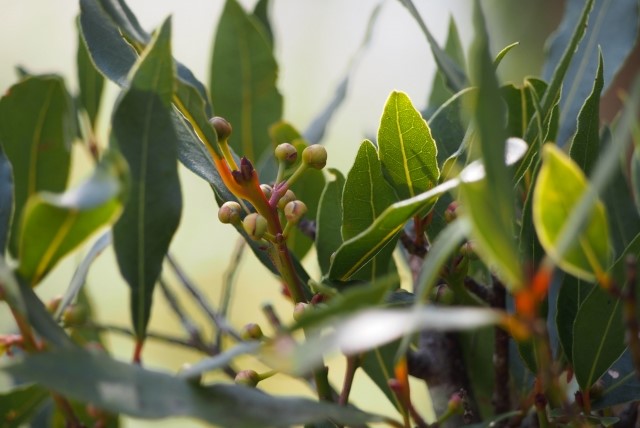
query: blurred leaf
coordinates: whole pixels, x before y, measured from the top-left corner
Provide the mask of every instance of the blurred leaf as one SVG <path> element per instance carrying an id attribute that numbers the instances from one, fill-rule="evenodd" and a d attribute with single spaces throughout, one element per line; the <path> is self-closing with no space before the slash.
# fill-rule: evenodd
<path id="1" fill-rule="evenodd" d="M 262 24 L 267 39 L 271 45 L 273 51 L 274 47 L 274 37 L 271 24 L 269 18 L 269 14 L 270 0 L 258 0 L 254 7 L 252 15 L 256 20 L 258 22 Z"/>
<path id="2" fill-rule="evenodd" d="M 586 390 L 594 384 L 620 356 L 626 347 L 624 338 L 625 330 L 622 320 L 622 305 L 619 299 L 615 298 L 601 287 L 595 286 L 578 310 L 573 327 L 573 369 L 577 380 L 582 390 Z"/>
<path id="3" fill-rule="evenodd" d="M 234 128 L 234 133 L 230 139 L 230 144 L 236 152 L 257 163 L 266 151 L 270 150 L 268 130 L 271 125 L 281 119 L 282 111 L 282 97 L 276 86 L 278 67 L 261 24 L 243 10 L 236 0 L 227 0 L 218 25 L 214 43 L 210 80 L 211 97 L 218 115 L 228 120 Z"/>
<path id="4" fill-rule="evenodd" d="M 139 418 L 155 419 L 180 416 L 190 417 L 221 426 L 245 427 L 266 426 L 287 426 L 322 420 L 328 418 L 340 424 L 360 424 L 372 421 L 379 421 L 380 417 L 368 414 L 353 408 L 299 398 L 270 396 L 259 390 L 236 385 L 218 384 L 207 386 L 195 385 L 191 382 L 168 374 L 144 369 L 138 366 L 119 362 L 103 354 L 92 354 L 79 349 L 40 353 L 29 356 L 16 363 L 4 367 L 4 371 L 13 376 L 37 382 L 66 396 L 91 403 L 107 410 Z M 86 382 L 87 378 L 91 378 L 93 382 Z"/>
<path id="5" fill-rule="evenodd" d="M 493 62 L 494 67 L 497 68 L 508 53 L 508 52 L 519 45 L 519 42 L 515 42 L 508 45 L 501 50 L 495 57 L 494 61 Z"/>
<path id="6" fill-rule="evenodd" d="M 588 281 L 592 281 L 601 276 L 609 265 L 610 251 L 608 224 L 605 208 L 601 201 L 597 201 L 590 211 L 588 223 L 568 248 L 559 254 L 557 246 L 560 236 L 566 228 L 572 212 L 589 187 L 588 181 L 578 166 L 565 154 L 553 144 L 546 144 L 543 148 L 543 162 L 535 185 L 533 205 L 533 221 L 541 244 L 547 253 L 559 267 L 571 274 Z"/>
<path id="7" fill-rule="evenodd" d="M 49 396 L 49 392 L 41 386 L 36 384 L 32 384 L 27 386 L 19 386 L 5 393 L 0 394 L 0 424 L 6 428 L 17 428 L 28 422 L 35 414 Z"/>
<path id="8" fill-rule="evenodd" d="M 603 390 L 601 396 L 593 400 L 592 405 L 592 410 L 599 410 L 626 403 L 637 400 L 640 393 L 640 381 L 637 376 L 630 352 L 627 348 L 617 361 L 613 364 L 601 378 Z"/>
<path id="9" fill-rule="evenodd" d="M 20 285 L 12 270 L 8 266 L 4 258 L 0 258 L 0 292 L 4 301 L 9 305 L 11 309 L 19 314 L 23 315 L 27 315 L 27 308 L 21 294 Z"/>
<path id="10" fill-rule="evenodd" d="M 452 16 L 449 20 L 448 32 L 445 44 L 444 51 L 461 70 L 465 69 L 465 63 L 464 50 L 456 24 Z M 432 83 L 431 90 L 427 106 L 427 112 L 434 111 L 442 106 L 446 101 L 450 99 L 453 93 L 449 88 L 441 71 L 437 70 Z"/>
<path id="11" fill-rule="evenodd" d="M 278 355 L 279 359 L 273 362 L 283 366 L 292 365 L 289 369 L 296 373 L 305 373 L 320 364 L 322 356 L 338 351 L 348 355 L 355 355 L 393 341 L 421 330 L 444 331 L 455 331 L 470 330 L 499 323 L 503 316 L 500 312 L 484 308 L 448 308 L 432 306 L 418 306 L 408 309 L 371 309 L 362 311 L 347 317 L 341 317 L 338 321 L 318 328 L 315 335 L 309 334 L 310 339 L 293 350 L 289 349 L 290 355 Z M 321 334 L 329 325 L 334 327 L 329 333 Z"/>
<path id="12" fill-rule="evenodd" d="M 65 309 L 75 300 L 83 286 L 85 285 L 87 276 L 90 268 L 95 260 L 112 242 L 112 231 L 108 230 L 99 237 L 94 243 L 76 269 L 69 285 L 55 312 L 54 319 L 60 320 Z"/>
<path id="13" fill-rule="evenodd" d="M 177 171 L 176 134 L 173 127 L 170 114 L 174 77 L 170 47 L 171 21 L 165 21 L 140 59 L 130 86 L 121 97 L 115 109 L 113 119 L 113 138 L 129 164 L 131 172 L 131 194 L 120 219 L 114 228 L 114 247 L 120 271 L 131 288 L 131 306 L 133 325 L 139 340 L 144 338 L 150 313 L 153 288 L 161 270 L 163 260 L 180 219 L 182 203 Z"/>
<path id="14" fill-rule="evenodd" d="M 81 106 L 87 113 L 91 126 L 95 129 L 97 119 L 104 85 L 104 77 L 97 70 L 91 59 L 84 40 L 79 32 L 78 44 L 76 60 L 77 64 L 78 82 L 79 92 L 78 99 Z"/>
<path id="15" fill-rule="evenodd" d="M 338 84 L 337 84 L 332 97 L 322 110 L 314 117 L 304 132 L 304 137 L 311 144 L 316 144 L 321 142 L 324 137 L 327 127 L 337 111 L 346 98 L 352 74 L 358 64 L 369 46 L 372 38 L 373 30 L 383 3 L 379 2 L 374 8 L 369 18 L 364 37 L 360 45 L 351 58 L 345 74 Z"/>
<path id="16" fill-rule="evenodd" d="M 378 139 L 379 155 L 385 175 L 400 199 L 409 199 L 434 187 L 438 182 L 440 173 L 437 160 L 437 147 L 426 122 L 412 104 L 410 99 L 405 93 L 394 91 L 390 95 L 385 105 L 378 132 Z"/>
<path id="17" fill-rule="evenodd" d="M 599 63 L 591 94 L 588 96 L 579 112 L 577 130 L 571 143 L 570 150 L 570 156 L 582 169 L 587 177 L 598 157 L 600 141 L 599 130 L 599 123 L 600 95 L 604 85 L 603 74 L 603 67 L 602 52 L 600 52 L 599 59 Z"/>
<path id="18" fill-rule="evenodd" d="M 63 193 L 39 192 L 30 197 L 25 207 L 20 233 L 20 248 L 18 272 L 34 286 L 63 258 L 99 229 L 114 222 L 122 211 L 123 201 L 125 197 L 127 168 L 123 158 L 115 150 L 105 154 L 91 177 L 80 185 Z"/>
<path id="19" fill-rule="evenodd" d="M 393 392 L 389 386 L 389 380 L 395 378 L 395 374 L 394 370 L 396 363 L 396 358 L 398 345 L 397 341 L 392 343 L 376 348 L 368 352 L 363 353 L 361 356 L 360 366 L 369 377 L 384 394 L 389 401 L 394 405 L 399 412 L 403 413 L 405 412 L 398 400 L 397 395 Z"/>
<path id="20" fill-rule="evenodd" d="M 341 172 L 335 169 L 329 169 L 328 172 L 334 175 L 335 179 L 326 183 L 319 200 L 316 221 L 316 238 L 315 243 L 318 261 L 321 271 L 325 276 L 329 271 L 332 255 L 343 242 L 341 233 L 342 221 L 342 198 L 345 179 Z"/>
<path id="21" fill-rule="evenodd" d="M 346 242 L 360 233 L 372 224 L 386 208 L 396 201 L 396 197 L 392 188 L 384 179 L 380 161 L 376 149 L 370 141 L 365 140 L 361 145 L 353 165 L 347 176 L 342 196 L 342 237 Z M 353 276 L 354 279 L 361 279 L 371 281 L 387 273 L 395 244 L 395 240 L 391 238 L 375 257 Z"/>
<path id="22" fill-rule="evenodd" d="M 444 77 L 448 87 L 455 93 L 467 86 L 467 78 L 464 72 L 446 52 L 442 50 L 433 36 L 427 27 L 415 6 L 411 0 L 399 0 L 407 9 L 416 21 L 427 39 L 439 70 Z"/>
<path id="23" fill-rule="evenodd" d="M 636 148 L 631 156 L 630 165 L 631 187 L 633 191 L 635 205 L 637 213 L 640 213 L 640 154 Z"/>
<path id="24" fill-rule="evenodd" d="M 595 1 L 583 41 L 577 48 L 568 42 L 575 29 L 583 26 L 581 12 L 583 8 L 590 9 L 591 5 L 583 0 L 569 0 L 567 4 L 563 20 L 558 30 L 550 41 L 543 75 L 547 80 L 558 63 L 565 47 L 571 45 L 571 53 L 575 56 L 563 80 L 565 97 L 561 100 L 560 129 L 557 141 L 560 146 L 568 141 L 577 127 L 573 118 L 577 117 L 583 101 L 591 90 L 591 76 L 595 76 L 598 65 L 596 46 L 600 46 L 607 68 L 604 74 L 603 91 L 606 91 L 635 45 L 638 34 L 638 4 L 636 0 L 621 0 L 613 1 L 599 0 Z"/>
<path id="25" fill-rule="evenodd" d="M 574 323 L 580 307 L 588 295 L 593 290 L 594 285 L 588 282 L 583 281 L 569 274 L 564 274 L 559 291 L 557 302 L 557 310 L 555 320 L 561 345 L 565 355 L 569 361 L 573 361 L 573 357 Z"/>
<path id="26" fill-rule="evenodd" d="M 13 213 L 14 193 L 13 171 L 11 163 L 0 145 L 0 257 L 4 257 L 7 246 Z"/>
<path id="27" fill-rule="evenodd" d="M 634 198 L 631 188 L 633 180 L 633 170 L 631 173 L 632 177 L 627 179 L 629 156 L 626 152 L 618 155 L 611 180 L 600 193 L 607 209 L 612 243 L 616 256 L 620 255 L 631 242 L 640 232 L 640 216 L 634 205 Z M 600 156 L 604 157 L 614 143 L 611 127 L 605 126 L 601 132 L 600 141 Z M 635 161 L 635 153 L 631 157 L 631 170 Z"/>
<path id="28" fill-rule="evenodd" d="M 505 162 L 506 134 L 504 130 L 503 118 L 505 111 L 492 60 L 489 51 L 489 42 L 483 13 L 477 0 L 474 9 L 474 20 L 476 35 L 470 54 L 470 64 L 472 81 L 478 88 L 473 109 L 482 160 L 486 171 L 486 180 L 469 183 L 463 182 L 460 188 L 460 199 L 472 226 L 472 235 L 480 248 L 479 255 L 488 265 L 496 269 L 498 275 L 510 290 L 518 289 L 523 283 L 523 275 L 514 238 L 514 223 L 515 217 L 513 187 L 510 173 Z"/>
<path id="29" fill-rule="evenodd" d="M 41 190 L 59 192 L 65 189 L 69 172 L 71 144 L 76 135 L 76 127 L 74 106 L 62 79 L 57 76 L 30 76 L 9 88 L 0 101 L 0 142 L 13 168 L 14 186 L 14 219 L 11 230 L 9 246 L 10 253 L 16 258 L 18 254 L 19 232 L 23 209 L 29 197 Z"/>

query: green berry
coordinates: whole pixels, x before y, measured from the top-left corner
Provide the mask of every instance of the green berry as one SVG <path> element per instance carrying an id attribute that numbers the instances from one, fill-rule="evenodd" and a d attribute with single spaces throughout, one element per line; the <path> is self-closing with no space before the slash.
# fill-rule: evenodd
<path id="1" fill-rule="evenodd" d="M 296 197 L 293 191 L 289 190 L 287 190 L 285 194 L 282 196 L 278 202 L 278 208 L 283 209 L 290 202 L 296 200 Z"/>
<path id="2" fill-rule="evenodd" d="M 63 313 L 62 318 L 63 321 L 66 326 L 82 326 L 87 322 L 88 318 L 88 312 L 86 306 L 77 304 L 67 307 Z"/>
<path id="3" fill-rule="evenodd" d="M 240 218 L 242 211 L 240 204 L 234 201 L 226 201 L 220 208 L 218 212 L 218 217 L 221 223 L 226 224 L 236 224 L 240 222 Z"/>
<path id="4" fill-rule="evenodd" d="M 267 220 L 263 217 L 257 213 L 252 213 L 247 215 L 243 221 L 243 225 L 244 229 L 250 237 L 256 240 L 260 240 L 264 236 L 267 231 Z"/>
<path id="5" fill-rule="evenodd" d="M 244 385 L 250 387 L 254 387 L 261 381 L 260 375 L 256 371 L 252 370 L 243 370 L 238 372 L 234 380 L 235 384 Z"/>
<path id="6" fill-rule="evenodd" d="M 315 169 L 322 169 L 325 167 L 327 160 L 327 153 L 326 149 L 322 146 L 318 144 L 314 144 L 307 147 L 303 150 L 302 157 L 302 162 Z"/>
<path id="7" fill-rule="evenodd" d="M 297 223 L 307 212 L 307 206 L 302 201 L 298 200 L 294 200 L 287 203 L 284 208 L 284 214 L 286 218 L 289 222 Z"/>
<path id="8" fill-rule="evenodd" d="M 257 340 L 261 339 L 264 335 L 259 324 L 251 323 L 244 326 L 241 335 L 242 339 L 247 340 Z"/>
<path id="9" fill-rule="evenodd" d="M 289 165 L 293 164 L 296 160 L 298 155 L 297 149 L 292 144 L 288 143 L 282 143 L 276 147 L 274 152 L 276 159 Z"/>
<path id="10" fill-rule="evenodd" d="M 274 189 L 270 186 L 266 184 L 261 184 L 260 187 L 266 199 L 269 200 L 271 197 L 273 190 Z"/>

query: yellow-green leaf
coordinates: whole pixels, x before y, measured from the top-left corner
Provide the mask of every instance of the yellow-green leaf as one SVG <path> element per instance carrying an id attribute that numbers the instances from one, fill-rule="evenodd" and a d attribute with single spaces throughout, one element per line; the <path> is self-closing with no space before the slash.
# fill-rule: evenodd
<path id="1" fill-rule="evenodd" d="M 533 208 L 533 221 L 540 242 L 546 252 L 560 268 L 579 278 L 592 281 L 605 272 L 609 264 L 610 254 L 609 230 L 605 207 L 601 201 L 597 201 L 584 228 L 572 245 L 563 253 L 557 253 L 557 241 L 566 225 L 569 217 L 583 195 L 587 191 L 589 184 L 583 172 L 563 151 L 552 144 L 548 144 L 543 147 L 543 164 L 538 175 L 534 191 Z"/>

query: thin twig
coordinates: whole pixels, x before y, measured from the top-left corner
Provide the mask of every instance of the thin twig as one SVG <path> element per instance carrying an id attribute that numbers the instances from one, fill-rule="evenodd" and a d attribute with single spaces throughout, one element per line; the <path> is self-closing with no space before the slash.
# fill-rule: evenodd
<path id="1" fill-rule="evenodd" d="M 282 323 L 274 308 L 270 303 L 267 303 L 262 306 L 262 310 L 269 323 L 276 332 L 280 332 L 282 329 Z"/>
<path id="2" fill-rule="evenodd" d="M 66 423 L 66 427 L 71 428 L 84 428 L 86 425 L 82 424 L 76 415 L 72 407 L 66 398 L 56 393 L 52 393 L 53 400 L 58 408 L 64 416 Z"/>
<path id="3" fill-rule="evenodd" d="M 205 349 L 199 347 L 189 339 L 183 339 L 161 333 L 147 332 L 146 335 L 147 338 L 191 349 L 195 349 L 211 356 L 209 346 Z M 105 324 L 85 323 L 82 328 L 94 330 L 101 332 L 112 332 L 135 338 L 137 337 L 133 331 L 127 328 L 115 325 Z"/>
<path id="4" fill-rule="evenodd" d="M 356 355 L 347 357 L 347 365 L 346 369 L 343 383 L 343 387 L 338 400 L 338 404 L 343 405 L 343 406 L 348 404 L 349 396 L 353 382 L 355 373 L 360 365 L 360 357 Z"/>
<path id="5" fill-rule="evenodd" d="M 232 293 L 237 277 L 237 273 L 240 271 L 239 266 L 242 260 L 246 246 L 246 242 L 244 238 L 241 237 L 236 241 L 236 245 L 230 262 L 226 270 L 223 275 L 223 286 L 220 303 L 219 317 L 226 319 L 230 305 Z M 215 342 L 217 347 L 221 349 L 222 345 L 223 329 L 218 329 Z"/>
<path id="6" fill-rule="evenodd" d="M 240 334 L 234 330 L 232 326 L 227 323 L 226 319 L 216 312 L 196 285 L 190 280 L 171 254 L 167 254 L 167 258 L 169 264 L 176 274 L 184 287 L 186 288 L 217 327 L 217 328 L 239 341 L 242 340 Z"/>
<path id="7" fill-rule="evenodd" d="M 626 333 L 627 342 L 635 369 L 636 375 L 640 377 L 640 336 L 639 338 L 640 329 L 637 316 L 636 307 L 637 302 L 636 297 L 637 269 L 637 262 L 634 256 L 630 256 L 626 261 L 626 285 L 622 295 L 623 301 L 623 310 L 625 325 L 627 330 Z"/>

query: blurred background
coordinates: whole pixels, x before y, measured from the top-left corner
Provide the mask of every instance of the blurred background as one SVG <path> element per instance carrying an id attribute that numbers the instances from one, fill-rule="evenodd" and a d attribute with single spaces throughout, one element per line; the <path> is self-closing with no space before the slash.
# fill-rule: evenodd
<path id="1" fill-rule="evenodd" d="M 275 36 L 276 56 L 280 65 L 279 86 L 285 101 L 284 118 L 302 131 L 330 99 L 336 86 L 348 70 L 350 60 L 360 45 L 371 13 L 381 0 L 273 0 L 271 14 Z M 418 109 L 424 109 L 435 70 L 435 65 L 427 42 L 414 20 L 399 1 L 385 0 L 374 31 L 372 42 L 354 71 L 346 100 L 331 123 L 324 140 L 329 152 L 328 166 L 339 169 L 346 175 L 363 137 L 376 134 L 379 119 L 388 94 L 395 89 L 407 92 Z M 0 29 L 0 90 L 4 91 L 17 80 L 15 66 L 20 65 L 33 74 L 56 73 L 63 75 L 71 92 L 76 92 L 75 58 L 77 45 L 75 20 L 79 7 L 74 1 L 0 0 L 3 24 Z M 217 207 L 208 184 L 181 168 L 184 208 L 181 224 L 172 245 L 173 254 L 214 305 L 218 305 L 223 279 L 237 242 L 236 231 L 219 223 L 216 216 Z M 544 41 L 560 20 L 563 1 L 514 2 L 509 0 L 484 0 L 482 4 L 487 15 L 494 53 L 516 40 L 521 44 L 506 57 L 500 71 L 503 81 L 521 82 L 525 72 L 541 70 Z M 128 4 L 146 30 L 152 30 L 168 15 L 173 15 L 173 47 L 175 57 L 187 65 L 201 81 L 207 81 L 213 38 L 224 0 L 127 0 Z M 264 302 L 271 302 L 284 320 L 290 319 L 292 306 L 281 296 L 279 283 L 247 252 L 239 265 L 231 307 L 231 323 L 239 328 L 248 322 L 257 322 L 269 335 L 269 328 L 259 308 Z M 94 263 L 86 285 L 100 324 L 128 327 L 129 323 L 129 291 L 118 271 L 112 250 L 108 250 Z M 472 2 L 465 0 L 413 0 L 429 28 L 439 42 L 444 43 L 450 16 L 456 21 L 464 44 L 468 46 L 472 37 L 471 14 Z M 200 354 L 149 340 L 144 353 L 145 366 L 176 372 L 184 363 L 198 361 Z M 64 292 L 78 263 L 89 248 L 90 244 L 68 258 L 38 286 L 37 293 L 46 301 Z M 362 408 L 392 415 L 396 412 L 363 373 L 358 373 L 352 396 Z M 184 337 L 183 330 L 158 290 L 149 330 Z M 281 375 L 260 383 L 268 390 L 277 393 L 313 395 L 304 384 Z M 98 137 L 103 147 L 107 142 L 110 110 L 117 95 L 117 88 L 109 83 L 104 97 Z M 125 336 L 109 333 L 105 338 L 111 353 L 128 361 L 133 353 L 133 342 Z M 71 185 L 86 176 L 92 164 L 84 149 L 75 147 Z M 167 426 L 203 426 L 198 422 L 174 419 L 158 422 L 125 420 L 126 427 Z M 183 293 L 178 295 L 204 333 L 215 334 L 208 321 Z M 426 414 L 430 408 L 423 385 L 416 385 L 419 411 Z M 340 358 L 333 358 L 331 379 L 338 385 L 343 373 Z M 0 331 L 5 332 L 12 328 L 10 316 L 3 305 L 0 309 Z M 236 364 L 238 369 L 264 370 L 256 361 L 248 358 Z M 314 254 L 310 253 L 303 262 L 312 275 L 318 277 Z M 255 0 L 241 0 L 248 10 L 254 6 Z M 178 290 L 176 280 L 169 275 L 169 282 Z"/>

